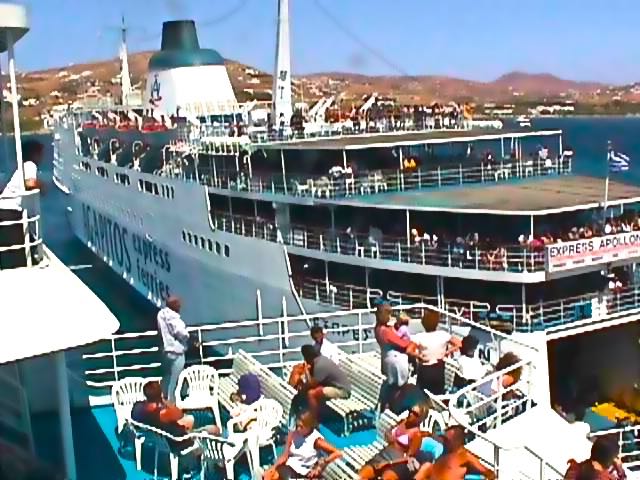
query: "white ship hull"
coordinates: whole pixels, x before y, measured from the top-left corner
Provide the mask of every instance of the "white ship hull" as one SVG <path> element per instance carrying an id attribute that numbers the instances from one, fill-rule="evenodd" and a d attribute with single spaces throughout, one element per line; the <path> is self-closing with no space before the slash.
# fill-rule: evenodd
<path id="1" fill-rule="evenodd" d="M 258 294 L 261 302 L 261 312 L 265 317 L 283 315 L 283 296 L 289 315 L 302 313 L 292 293 L 283 245 L 214 230 L 210 224 L 207 191 L 201 185 L 138 172 L 91 160 L 76 154 L 73 130 L 60 128 L 55 182 L 63 191 L 67 190 L 71 227 L 75 235 L 132 287 L 151 302 L 158 306 L 168 294 L 177 295 L 183 300 L 185 318 L 189 324 L 207 324 L 240 319 L 255 319 L 258 314 Z M 174 189 L 173 198 L 165 198 L 138 190 L 139 180 L 159 182 Z M 220 254 L 183 241 L 183 231 L 220 245 Z M 116 171 L 125 174 L 131 179 L 128 187 L 113 180 Z M 96 166 L 107 168 L 109 180 L 96 174 Z M 92 172 L 82 170 L 79 163 L 89 161 Z"/>

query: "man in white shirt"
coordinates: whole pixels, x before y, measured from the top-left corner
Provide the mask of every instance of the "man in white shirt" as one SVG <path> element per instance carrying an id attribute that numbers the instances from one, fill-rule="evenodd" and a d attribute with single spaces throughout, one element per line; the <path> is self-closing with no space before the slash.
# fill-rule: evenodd
<path id="1" fill-rule="evenodd" d="M 171 403 L 175 403 L 175 394 L 178 378 L 185 365 L 185 355 L 189 342 L 189 334 L 185 324 L 180 315 L 181 304 L 180 299 L 174 296 L 170 296 L 166 301 L 166 306 L 160 310 L 157 317 L 158 329 L 162 338 L 162 368 L 163 374 L 161 383 L 164 397 Z"/>
<path id="2" fill-rule="evenodd" d="M 44 149 L 42 144 L 33 140 L 28 140 L 22 143 L 23 170 L 24 178 L 21 178 L 20 172 L 16 170 L 9 181 L 0 194 L 0 248 L 17 246 L 25 244 L 24 228 L 21 223 L 14 223 L 2 226 L 2 222 L 21 222 L 23 215 L 23 205 L 21 196 L 26 191 L 38 189 L 42 190 L 42 183 L 37 179 L 38 167 L 43 158 Z M 27 265 L 24 247 L 0 251 L 0 268 L 4 269 L 21 267 Z"/>
<path id="3" fill-rule="evenodd" d="M 340 358 L 345 356 L 345 353 L 340 350 L 336 345 L 326 341 L 324 332 L 321 326 L 315 325 L 310 329 L 310 334 L 314 342 L 314 346 L 317 352 L 333 361 L 334 363 L 339 364 Z"/>

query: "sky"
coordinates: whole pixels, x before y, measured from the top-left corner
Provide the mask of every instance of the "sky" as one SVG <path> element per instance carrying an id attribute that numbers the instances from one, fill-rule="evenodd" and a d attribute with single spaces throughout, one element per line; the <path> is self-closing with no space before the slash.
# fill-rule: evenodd
<path id="1" fill-rule="evenodd" d="M 550 73 L 573 80 L 590 80 L 618 84 L 640 81 L 640 0 L 290 0 L 292 66 L 294 74 L 334 71 L 344 71 L 368 74 L 444 75 L 484 81 L 489 81 L 511 71 Z M 31 10 L 32 29 L 16 48 L 18 69 L 28 71 L 115 57 L 118 50 L 120 17 L 124 14 L 129 28 L 129 51 L 159 49 L 162 21 L 176 19 L 193 18 L 199 26 L 200 46 L 217 49 L 223 56 L 270 71 L 274 65 L 277 0 L 22 0 Z"/>

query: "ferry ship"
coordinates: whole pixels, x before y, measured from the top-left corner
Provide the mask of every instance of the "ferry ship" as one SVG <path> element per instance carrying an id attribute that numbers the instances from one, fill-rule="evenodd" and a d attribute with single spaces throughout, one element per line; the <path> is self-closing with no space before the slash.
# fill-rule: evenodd
<path id="1" fill-rule="evenodd" d="M 605 398 L 630 417 L 638 410 L 637 334 L 615 333 L 638 320 L 638 287 L 635 276 L 639 236 L 635 209 L 640 200 L 640 188 L 612 180 L 603 206 L 603 180 L 573 174 L 573 156 L 563 155 L 562 131 L 487 128 L 472 121 L 422 115 L 420 108 L 390 111 L 370 100 L 345 121 L 330 122 L 293 112 L 288 30 L 288 1 L 280 0 L 277 56 L 270 121 L 260 125 L 257 104 L 238 104 L 221 56 L 213 50 L 200 48 L 193 21 L 174 21 L 163 24 L 162 49 L 151 57 L 143 105 L 131 105 L 125 79 L 122 104 L 72 109 L 55 123 L 55 183 L 67 194 L 71 225 L 76 235 L 137 291 L 159 306 L 169 293 L 183 298 L 183 315 L 203 344 L 195 361 L 233 372 L 229 363 L 242 351 L 277 372 L 294 361 L 312 323 L 324 324 L 332 341 L 366 363 L 377 354 L 372 335 L 371 307 L 379 297 L 413 313 L 431 308 L 441 312 L 451 330 L 462 335 L 471 331 L 482 340 L 481 356 L 492 363 L 507 348 L 518 351 L 530 372 L 526 399 L 533 412 L 481 431 L 473 414 L 449 398 L 440 411 L 477 434 L 474 451 L 503 474 L 499 478 L 559 478 L 571 444 L 575 455 L 588 451 L 587 433 L 575 429 L 551 409 L 567 402 L 567 383 L 582 392 L 594 376 Z M 82 357 L 91 365 L 82 370 L 93 406 L 112 402 L 107 391 L 123 379 L 122 370 L 152 376 L 157 374 L 155 331 L 112 337 L 99 353 L 88 351 Z M 557 439 L 544 445 L 518 435 L 534 426 L 537 433 L 558 432 Z M 620 452 L 631 467 L 637 466 L 637 440 L 632 441 L 632 451 Z M 555 140 L 557 146 L 543 159 L 529 153 Z M 505 451 L 510 460 L 501 468 L 493 453 Z M 606 431 L 612 434 L 638 434 L 636 428 Z M 350 478 L 356 468 L 351 464 L 337 478 Z M 575 351 L 588 351 L 590 356 L 575 357 Z M 123 47 L 123 74 L 127 71 Z"/>

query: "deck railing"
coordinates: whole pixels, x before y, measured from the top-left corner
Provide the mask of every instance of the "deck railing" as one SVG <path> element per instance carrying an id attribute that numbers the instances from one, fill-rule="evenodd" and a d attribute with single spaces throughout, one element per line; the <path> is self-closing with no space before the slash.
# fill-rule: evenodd
<path id="1" fill-rule="evenodd" d="M 329 175 L 315 177 L 287 174 L 262 175 L 224 171 L 216 171 L 206 168 L 206 161 L 201 161 L 199 172 L 201 182 L 211 187 L 241 192 L 248 192 L 264 194 L 292 195 L 302 197 L 331 199 L 385 192 L 398 192 L 458 185 L 481 183 L 493 183 L 518 178 L 538 177 L 548 175 L 567 174 L 571 172 L 571 160 L 556 160 L 548 165 L 541 161 L 504 161 L 491 164 L 483 163 L 466 166 L 462 164 L 440 166 L 436 168 L 408 171 L 396 169 L 368 171 L 333 179 Z"/>
<path id="2" fill-rule="evenodd" d="M 16 210 L 17 220 L 0 220 L 0 270 L 7 270 L 15 268 L 32 266 L 35 262 L 32 253 L 43 256 L 40 219 L 41 221 L 39 197 L 39 190 L 32 190 L 16 195 L 0 195 L 0 203 L 5 200 L 15 200 L 20 199 L 22 206 L 22 210 Z M 19 242 L 15 232 L 17 228 L 21 230 Z M 10 240 L 15 237 L 16 241 Z"/>
<path id="3" fill-rule="evenodd" d="M 614 292 L 592 292 L 577 296 L 524 305 L 520 304 L 491 304 L 484 302 L 443 297 L 443 308 L 451 314 L 464 317 L 476 323 L 491 324 L 503 323 L 514 331 L 527 332 L 558 328 L 574 324 L 592 323 L 616 314 L 640 309 L 640 285 L 631 285 Z M 438 297 L 394 291 L 387 291 L 323 279 L 308 277 L 294 276 L 294 284 L 301 297 L 338 308 L 368 308 L 376 298 L 385 297 L 394 305 L 408 305 L 418 303 L 438 306 Z"/>
<path id="4" fill-rule="evenodd" d="M 329 229 L 315 229 L 304 226 L 292 225 L 288 232 L 283 232 L 276 227 L 276 223 L 245 216 L 212 212 L 212 218 L 216 229 L 245 236 L 265 239 L 265 229 L 276 233 L 276 238 L 289 245 L 302 248 L 336 254 L 422 265 L 464 269 L 523 273 L 545 271 L 544 252 L 533 252 L 529 248 L 518 246 L 505 246 L 494 250 L 470 249 L 449 244 L 445 246 L 429 246 L 425 241 L 418 244 L 408 244 L 407 239 L 381 235 L 376 236 L 361 234 L 341 235 Z M 272 234 L 269 239 L 275 241 Z"/>
<path id="5" fill-rule="evenodd" d="M 594 439 L 603 436 L 609 437 L 616 440 L 618 445 L 618 456 L 625 467 L 633 471 L 640 471 L 640 424 L 633 426 L 628 426 L 620 428 L 609 429 L 595 432 L 590 434 L 590 438 Z"/>

